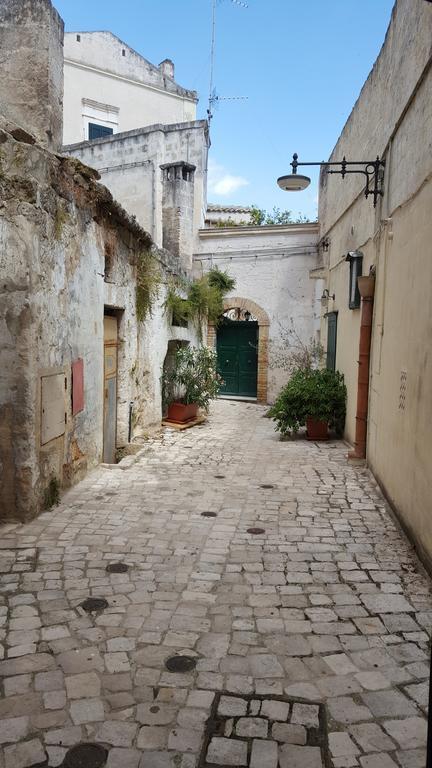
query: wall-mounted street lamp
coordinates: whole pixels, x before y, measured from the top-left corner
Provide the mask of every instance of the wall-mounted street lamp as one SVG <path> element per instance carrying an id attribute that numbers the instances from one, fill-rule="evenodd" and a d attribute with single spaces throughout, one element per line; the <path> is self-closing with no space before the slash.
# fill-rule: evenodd
<path id="1" fill-rule="evenodd" d="M 329 299 L 335 300 L 335 294 L 330 294 L 328 289 L 324 289 L 323 293 L 321 297 L 321 301 L 326 301 Z"/>
<path id="2" fill-rule="evenodd" d="M 361 173 L 366 177 L 365 198 L 372 194 L 375 208 L 379 196 L 383 196 L 382 184 L 385 161 L 378 157 L 373 161 L 347 161 L 345 157 L 340 162 L 298 162 L 298 156 L 295 152 L 291 163 L 292 169 L 292 174 L 282 176 L 277 179 L 278 186 L 285 191 L 299 191 L 305 189 L 310 183 L 310 178 L 297 173 L 297 166 L 317 166 L 324 167 L 327 174 L 340 174 L 344 179 L 347 174 Z M 339 166 L 341 170 L 332 170 L 327 168 L 330 166 Z M 361 168 L 352 168 L 348 166 L 364 166 Z"/>

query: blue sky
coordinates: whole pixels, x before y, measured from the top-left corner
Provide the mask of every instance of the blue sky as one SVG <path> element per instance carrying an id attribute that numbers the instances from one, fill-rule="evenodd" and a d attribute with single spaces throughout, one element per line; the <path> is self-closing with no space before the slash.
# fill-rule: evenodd
<path id="1" fill-rule="evenodd" d="M 231 0 L 217 0 L 215 84 L 219 96 L 244 96 L 247 100 L 220 102 L 212 120 L 210 158 L 209 201 L 221 204 L 234 203 L 242 205 L 256 204 L 269 210 L 274 206 L 315 217 L 316 213 L 317 171 L 311 168 L 313 184 L 303 193 L 285 193 L 276 186 L 276 177 L 290 171 L 289 163 L 295 150 L 300 160 L 317 161 L 328 157 L 381 47 L 390 18 L 393 0 L 246 0 L 248 7 L 244 8 Z M 210 63 L 211 0 L 92 0 L 53 0 L 64 20 L 67 31 L 110 30 L 155 64 L 168 57 L 175 61 L 177 81 L 185 87 L 197 90 L 199 94 L 198 117 L 205 117 L 208 98 Z"/>

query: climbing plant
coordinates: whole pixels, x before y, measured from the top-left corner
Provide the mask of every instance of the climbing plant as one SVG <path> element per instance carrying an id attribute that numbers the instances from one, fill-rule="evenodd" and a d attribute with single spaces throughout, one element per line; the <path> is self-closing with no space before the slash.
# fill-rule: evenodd
<path id="1" fill-rule="evenodd" d="M 164 306 L 166 311 L 172 312 L 174 324 L 183 324 L 188 321 L 195 323 L 200 331 L 203 322 L 206 320 L 217 324 L 223 312 L 223 297 L 235 288 L 235 281 L 228 273 L 215 267 L 202 277 L 186 285 L 178 286 L 174 281 L 169 284 Z M 181 297 L 180 292 L 185 293 L 186 297 Z"/>
<path id="2" fill-rule="evenodd" d="M 171 281 L 168 285 L 167 292 L 164 304 L 164 308 L 167 313 L 172 313 L 172 324 L 178 326 L 182 326 L 186 325 L 190 317 L 190 305 L 188 300 L 180 295 L 177 287 L 174 281 Z"/>
<path id="3" fill-rule="evenodd" d="M 138 321 L 141 322 L 146 318 L 147 314 L 151 314 L 152 307 L 159 294 L 159 289 L 161 282 L 161 276 L 159 266 L 157 261 L 150 249 L 146 249 L 138 254 L 137 263 L 136 294 L 136 312 Z"/>

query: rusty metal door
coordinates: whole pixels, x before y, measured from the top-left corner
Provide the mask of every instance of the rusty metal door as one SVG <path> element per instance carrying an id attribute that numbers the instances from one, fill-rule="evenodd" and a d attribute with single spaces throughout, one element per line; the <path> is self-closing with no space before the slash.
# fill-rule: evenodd
<path id="1" fill-rule="evenodd" d="M 116 443 L 117 407 L 117 347 L 118 343 L 117 318 L 110 316 L 104 316 L 104 410 L 103 433 L 103 459 L 104 463 L 115 463 Z"/>

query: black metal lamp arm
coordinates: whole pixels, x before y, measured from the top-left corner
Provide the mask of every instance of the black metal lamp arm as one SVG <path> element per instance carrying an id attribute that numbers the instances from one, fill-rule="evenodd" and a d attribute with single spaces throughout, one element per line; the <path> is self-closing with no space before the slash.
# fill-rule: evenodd
<path id="1" fill-rule="evenodd" d="M 385 167 L 385 161 L 380 159 L 378 155 L 375 161 L 347 161 L 344 156 L 342 161 L 334 162 L 298 162 L 298 156 L 295 152 L 291 163 L 293 174 L 297 174 L 297 166 L 317 166 L 321 167 L 334 166 L 340 167 L 340 170 L 327 170 L 326 173 L 331 174 L 340 174 L 344 179 L 347 174 L 360 173 L 366 176 L 365 198 L 373 194 L 374 204 L 375 208 L 378 196 L 383 196 L 383 191 L 380 186 L 380 169 Z M 347 166 L 363 166 L 363 168 L 357 169 L 347 168 Z M 370 186 L 373 178 L 373 187 Z"/>

